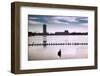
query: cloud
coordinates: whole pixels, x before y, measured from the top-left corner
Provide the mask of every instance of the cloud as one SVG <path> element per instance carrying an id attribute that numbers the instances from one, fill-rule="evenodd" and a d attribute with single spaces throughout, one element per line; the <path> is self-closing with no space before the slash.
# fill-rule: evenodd
<path id="1" fill-rule="evenodd" d="M 87 25 L 88 23 L 88 17 L 74 16 L 51 16 L 37 15 L 29 15 L 28 18 L 30 24 L 58 24 L 67 25 L 65 24 L 70 25 L 78 25 L 76 26 L 80 25 L 78 26 L 83 25 Z"/>
<path id="2" fill-rule="evenodd" d="M 29 25 L 33 25 L 36 24 L 34 25 L 38 24 L 42 24 L 42 23 L 37 21 L 29 20 L 28 23 Z"/>

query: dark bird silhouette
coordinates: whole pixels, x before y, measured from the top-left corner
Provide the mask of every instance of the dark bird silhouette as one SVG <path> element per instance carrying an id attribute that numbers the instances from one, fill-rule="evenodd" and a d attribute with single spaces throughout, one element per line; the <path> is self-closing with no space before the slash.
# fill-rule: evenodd
<path id="1" fill-rule="evenodd" d="M 58 52 L 58 55 L 61 59 L 61 48 Z"/>

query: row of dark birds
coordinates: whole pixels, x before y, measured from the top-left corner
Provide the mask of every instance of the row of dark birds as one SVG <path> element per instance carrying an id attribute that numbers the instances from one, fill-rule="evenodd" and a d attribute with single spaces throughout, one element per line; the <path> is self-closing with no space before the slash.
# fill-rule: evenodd
<path id="1" fill-rule="evenodd" d="M 31 44 L 27 44 L 30 46 L 40 46 L 44 45 L 48 46 L 53 45 L 88 45 L 88 43 L 33 43 Z"/>

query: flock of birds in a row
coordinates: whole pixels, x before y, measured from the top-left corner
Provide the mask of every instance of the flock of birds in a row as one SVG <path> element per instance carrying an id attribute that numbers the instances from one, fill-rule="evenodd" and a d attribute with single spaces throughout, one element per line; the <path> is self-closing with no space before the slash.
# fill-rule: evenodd
<path id="1" fill-rule="evenodd" d="M 31 43 L 33 44 L 29 44 L 29 46 L 41 46 L 45 45 L 47 46 L 50 45 L 48 46 L 53 45 L 88 45 L 88 43 Z"/>

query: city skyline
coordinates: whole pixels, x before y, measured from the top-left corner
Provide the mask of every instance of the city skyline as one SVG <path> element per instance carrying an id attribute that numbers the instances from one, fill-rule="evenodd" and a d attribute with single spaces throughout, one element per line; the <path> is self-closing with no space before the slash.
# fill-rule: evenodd
<path id="1" fill-rule="evenodd" d="M 45 36 L 46 35 L 88 35 L 88 32 L 73 32 L 71 33 L 67 30 L 65 30 L 62 32 L 57 31 L 53 33 L 48 32 L 47 29 L 47 25 L 45 23 L 42 28 L 43 30 L 44 31 L 40 33 L 36 32 L 28 32 L 28 36 L 32 36 L 41 35 Z"/>

